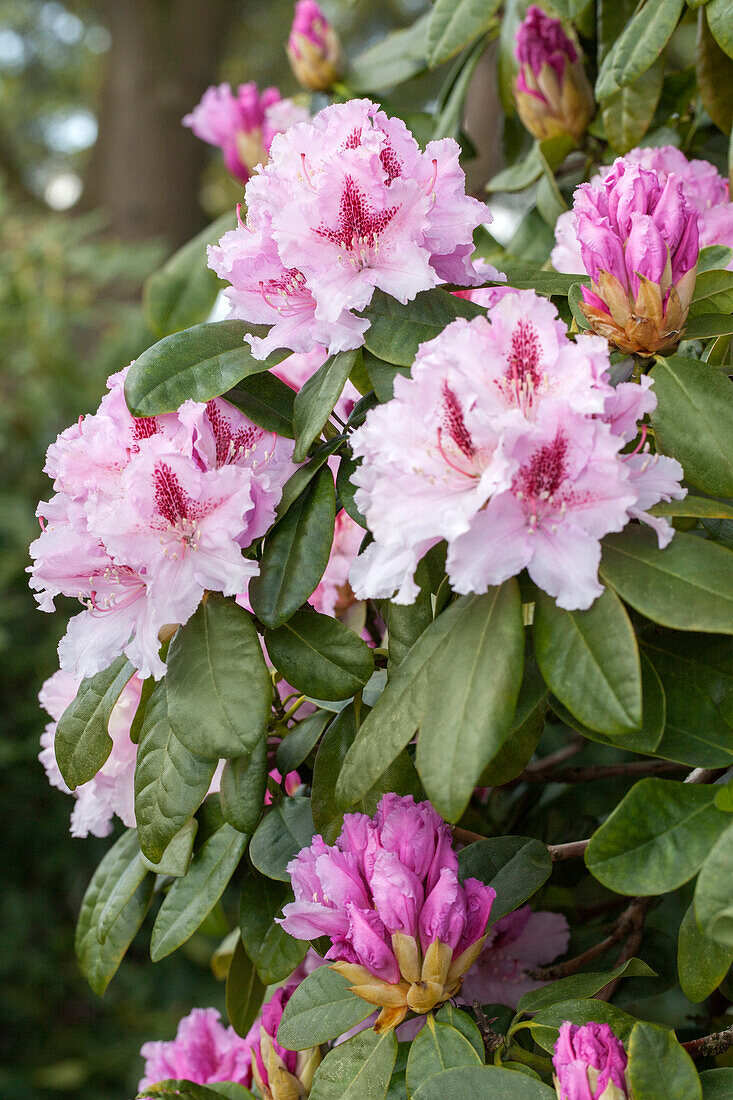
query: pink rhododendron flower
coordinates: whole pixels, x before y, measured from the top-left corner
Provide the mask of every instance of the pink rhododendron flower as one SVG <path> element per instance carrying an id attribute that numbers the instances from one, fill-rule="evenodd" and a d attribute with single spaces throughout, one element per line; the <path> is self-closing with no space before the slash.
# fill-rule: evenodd
<path id="1" fill-rule="evenodd" d="M 306 1049 L 296 1053 L 282 1047 L 277 1041 L 277 1032 L 285 1006 L 299 983 L 291 980 L 287 985 L 278 989 L 264 1005 L 260 1016 L 251 1029 L 247 1037 L 252 1053 L 252 1071 L 254 1082 L 263 1100 L 283 1100 L 308 1095 L 315 1071 L 322 1060 L 321 1048 Z"/>
<path id="2" fill-rule="evenodd" d="M 733 205 L 729 200 L 729 184 L 709 161 L 695 159 L 690 160 L 678 149 L 672 146 L 658 147 L 637 147 L 625 155 L 624 160 L 655 172 L 662 186 L 666 185 L 669 175 L 673 173 L 682 180 L 685 198 L 698 212 L 699 241 L 701 247 L 717 244 L 733 248 Z M 583 261 L 573 210 L 560 214 L 555 227 L 556 244 L 552 253 L 552 263 L 557 271 L 572 274 L 586 271 Z M 599 191 L 611 168 L 607 165 L 592 177 L 588 186 Z M 727 266 L 733 270 L 733 258 Z"/>
<path id="3" fill-rule="evenodd" d="M 207 589 L 233 596 L 242 591 L 259 567 L 240 553 L 271 526 L 285 481 L 295 469 L 291 461 L 293 444 L 255 426 L 235 408 L 219 398 L 204 404 L 189 401 L 174 415 L 133 419 L 124 403 L 124 371 L 109 378 L 109 391 L 97 412 L 61 434 L 49 450 L 46 469 L 54 478 L 55 497 L 37 508 L 44 530 L 31 547 L 31 584 L 42 610 L 51 611 L 56 595 L 78 597 L 86 609 L 72 619 L 59 648 L 62 668 L 78 676 L 93 676 L 123 651 L 143 676 L 162 677 L 165 668 L 159 656 L 161 630 L 188 621 Z"/>
<path id="4" fill-rule="evenodd" d="M 594 97 L 575 43 L 568 35 L 559 19 L 554 19 L 536 6 L 530 6 L 516 33 L 516 56 L 520 66 L 515 85 L 515 97 L 520 118 L 532 135 L 541 140 L 567 133 L 579 141 L 594 113 Z"/>
<path id="5" fill-rule="evenodd" d="M 390 118 L 369 100 L 354 100 L 325 108 L 311 122 L 295 126 L 273 140 L 270 163 L 258 170 L 246 187 L 247 224 L 226 235 L 210 252 L 210 266 L 232 286 L 227 293 L 233 315 L 247 321 L 273 325 L 267 339 L 248 337 L 254 353 L 264 358 L 278 346 L 306 353 L 321 344 L 331 354 L 361 345 L 368 322 L 351 311 L 365 309 L 377 287 L 405 303 L 442 280 L 472 286 L 478 280 L 471 261 L 474 228 L 489 219 L 485 205 L 465 195 L 465 178 L 458 160 L 459 147 L 451 138 L 429 143 L 424 153 L 402 121 Z"/>
<path id="6" fill-rule="evenodd" d="M 554 1078 L 558 1100 L 627 1100 L 631 1095 L 626 1075 L 627 1059 L 623 1046 L 607 1024 L 589 1023 L 578 1027 L 566 1021 L 561 1025 L 553 1056 Z"/>
<path id="7" fill-rule="evenodd" d="M 200 103 L 183 120 L 184 125 L 190 127 L 197 136 L 208 143 L 221 148 L 227 169 L 237 179 L 245 184 L 255 166 L 265 163 L 273 137 L 293 124 L 306 121 L 309 111 L 290 100 L 282 98 L 277 88 L 269 87 L 260 93 L 255 82 L 239 85 L 236 95 L 227 83 L 209 87 L 205 92 Z"/>
<path id="8" fill-rule="evenodd" d="M 310 597 L 308 602 L 320 613 L 341 618 L 354 603 L 355 598 L 348 580 L 349 572 L 366 532 L 342 509 L 336 517 L 333 544 L 327 567 L 316 589 Z"/>
<path id="9" fill-rule="evenodd" d="M 602 590 L 597 577 L 601 538 L 608 532 L 621 530 L 632 517 L 650 521 L 645 512 L 652 502 L 682 495 L 679 464 L 653 456 L 621 455 L 622 448 L 636 435 L 636 420 L 656 403 L 646 386 L 614 390 L 608 380 L 608 350 L 605 341 L 589 335 L 570 342 L 552 305 L 530 291 L 506 293 L 486 318 L 453 321 L 437 338 L 420 346 L 410 378 L 397 377 L 393 400 L 374 409 L 350 439 L 354 455 L 364 460 L 353 476 L 357 503 L 375 539 L 353 565 L 349 578 L 357 598 L 385 597 L 409 604 L 418 595 L 413 572 L 426 552 L 444 538 L 448 542 L 447 569 L 453 588 L 460 593 L 481 592 L 526 568 L 536 583 L 567 609 L 587 608 Z M 662 541 L 672 532 L 663 524 Z"/>
<path id="10" fill-rule="evenodd" d="M 548 912 L 533 912 L 527 904 L 499 920 L 490 929 L 481 953 L 466 977 L 459 996 L 460 1001 L 470 1006 L 476 999 L 481 1004 L 503 1004 L 515 1009 L 522 995 L 545 984 L 528 976 L 527 971 L 549 963 L 566 951 L 569 938 L 568 922 L 562 914 Z"/>
<path id="11" fill-rule="evenodd" d="M 220 1019 L 220 1014 L 215 1008 L 195 1009 L 179 1023 L 175 1039 L 168 1041 L 147 1042 L 143 1046 L 140 1053 L 145 1060 L 144 1074 L 138 1086 L 140 1093 L 160 1080 L 183 1079 L 202 1085 L 213 1082 L 230 1081 L 249 1087 L 252 1083 L 251 1054 L 251 1040 L 243 1039 L 230 1027 L 224 1027 Z"/>
<path id="12" fill-rule="evenodd" d="M 302 87 L 314 91 L 328 91 L 341 74 L 343 66 L 340 40 L 316 0 L 296 0 L 294 19 L 288 40 L 287 51 L 292 70 Z"/>
<path id="13" fill-rule="evenodd" d="M 474 878 L 459 882 L 457 860 L 451 846 L 451 830 L 428 802 L 415 803 L 413 798 L 387 794 L 382 798 L 373 819 L 363 814 L 347 814 L 337 844 L 329 847 L 319 835 L 288 866 L 296 901 L 284 906 L 281 924 L 294 938 L 311 939 L 325 934 L 333 941 L 326 957 L 352 984 L 353 992 L 382 1009 L 375 1026 L 377 1030 L 388 1030 L 400 1024 L 409 1010 L 424 1014 L 459 991 L 464 976 L 481 950 L 495 892 Z"/>

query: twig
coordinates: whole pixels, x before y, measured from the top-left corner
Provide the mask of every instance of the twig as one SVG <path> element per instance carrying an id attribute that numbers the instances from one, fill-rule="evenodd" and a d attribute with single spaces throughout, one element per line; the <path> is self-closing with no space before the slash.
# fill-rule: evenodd
<path id="1" fill-rule="evenodd" d="M 628 930 L 628 938 L 614 965 L 615 970 L 637 954 L 642 942 L 644 922 L 647 913 L 653 899 L 649 896 L 634 899 L 626 912 L 628 916 L 627 926 Z M 621 979 L 617 977 L 596 994 L 598 1000 L 611 1001 Z"/>
<path id="2" fill-rule="evenodd" d="M 581 752 L 586 746 L 586 740 L 581 737 L 573 737 L 565 746 L 553 753 L 541 758 L 533 764 L 530 763 L 523 774 L 544 771 L 571 758 Z"/>
<path id="3" fill-rule="evenodd" d="M 714 1057 L 728 1050 L 733 1044 L 733 1024 L 725 1030 L 680 1044 L 693 1058 Z"/>
<path id="4" fill-rule="evenodd" d="M 481 1006 L 477 1000 L 474 1000 L 472 1004 L 473 1009 L 476 1015 L 477 1025 L 481 1034 L 487 1059 L 497 1050 L 504 1046 L 506 1041 L 505 1036 L 493 1029 L 490 1025 L 495 1021 L 496 1017 L 490 1020 L 486 1017 Z"/>
<path id="5" fill-rule="evenodd" d="M 531 783 L 576 783 L 589 782 L 599 779 L 622 777 L 647 776 L 685 770 L 685 766 L 673 762 L 663 761 L 634 761 L 611 765 L 595 765 L 579 766 L 550 770 L 543 767 L 528 768 L 515 779 L 504 785 L 506 787 L 514 786 L 524 782 Z"/>
<path id="6" fill-rule="evenodd" d="M 583 856 L 590 840 L 586 839 L 566 843 L 554 845 L 547 845 L 548 851 L 553 862 Z"/>
<path id="7" fill-rule="evenodd" d="M 585 965 L 602 955 L 613 946 L 635 930 L 640 910 L 646 909 L 647 899 L 637 899 L 632 901 L 614 923 L 608 935 L 601 941 L 579 955 L 551 966 L 528 971 L 528 975 L 534 980 L 551 981 L 577 973 L 583 969 Z"/>
<path id="8" fill-rule="evenodd" d="M 712 783 L 727 771 L 727 768 L 714 768 L 710 769 L 698 768 L 691 771 L 684 781 L 685 783 L 696 784 L 703 784 Z"/>

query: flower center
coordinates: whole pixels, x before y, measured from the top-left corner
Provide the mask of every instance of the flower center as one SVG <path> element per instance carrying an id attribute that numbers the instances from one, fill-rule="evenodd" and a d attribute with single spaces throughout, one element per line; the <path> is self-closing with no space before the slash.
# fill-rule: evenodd
<path id="1" fill-rule="evenodd" d="M 366 266 L 371 258 L 371 254 L 378 251 L 380 235 L 399 210 L 398 206 L 389 207 L 380 212 L 373 211 L 365 195 L 359 188 L 351 176 L 346 176 L 340 202 L 338 222 L 335 228 L 330 228 L 323 223 L 315 230 L 318 235 L 337 245 L 344 252 L 349 253 L 348 262 L 358 267 Z"/>

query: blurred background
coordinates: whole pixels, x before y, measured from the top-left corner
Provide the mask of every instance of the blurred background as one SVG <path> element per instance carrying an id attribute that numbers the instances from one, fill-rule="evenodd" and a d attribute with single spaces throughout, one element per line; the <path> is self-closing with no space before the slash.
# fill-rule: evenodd
<path id="1" fill-rule="evenodd" d="M 37 704 L 38 687 L 57 667 L 55 648 L 69 610 L 52 617 L 38 612 L 26 584 L 27 547 L 38 531 L 35 506 L 52 488 L 42 471 L 45 449 L 60 430 L 99 403 L 107 374 L 120 369 L 155 340 L 146 330 L 139 299 L 143 281 L 172 251 L 242 197 L 214 151 L 180 124 L 209 84 L 223 80 L 278 85 L 285 95 L 298 92 L 283 52 L 294 6 L 287 0 L 0 0 L 0 590 L 0 757 L 7 822 L 0 860 L 0 1097 L 4 1100 L 125 1100 L 134 1096 L 142 1067 L 138 1049 L 145 1040 L 173 1037 L 177 1021 L 195 1005 L 223 1007 L 223 988 L 211 976 L 208 957 L 220 934 L 196 937 L 181 951 L 153 968 L 143 933 L 101 1001 L 92 994 L 77 970 L 73 949 L 74 924 L 83 892 L 110 839 L 71 839 L 68 829 L 71 799 L 49 786 L 36 754 L 46 717 Z M 427 6 L 426 0 L 370 0 L 361 4 L 324 0 L 323 5 L 352 54 L 417 17 Z M 431 101 L 431 79 L 409 85 L 418 107 Z"/>

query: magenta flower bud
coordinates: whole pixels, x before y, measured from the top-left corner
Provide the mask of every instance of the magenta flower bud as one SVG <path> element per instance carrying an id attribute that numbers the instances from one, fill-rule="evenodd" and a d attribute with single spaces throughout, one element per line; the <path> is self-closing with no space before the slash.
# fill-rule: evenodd
<path id="1" fill-rule="evenodd" d="M 391 934 L 399 932 L 414 938 L 417 934 L 418 915 L 424 902 L 424 890 L 420 879 L 402 863 L 394 853 L 381 851 L 377 857 L 374 870 L 370 878 L 370 885 L 375 905 L 387 930 Z"/>
<path id="2" fill-rule="evenodd" d="M 179 1022 L 175 1040 L 146 1042 L 140 1052 L 145 1062 L 144 1073 L 137 1090 L 144 1094 L 147 1088 L 159 1081 L 167 1079 L 186 1079 L 201 1085 L 215 1082 L 230 1081 L 249 1087 L 252 1082 L 250 1043 L 235 1033 L 233 1028 L 222 1025 L 218 1010 L 209 1008 L 193 1010 Z"/>
<path id="3" fill-rule="evenodd" d="M 251 1028 L 246 1041 L 251 1046 L 252 1058 L 252 1076 L 263 1100 L 293 1100 L 304 1097 L 309 1094 L 315 1071 L 322 1060 L 321 1048 L 311 1048 L 297 1053 L 286 1049 L 277 1042 L 276 1036 L 285 1006 L 297 987 L 297 982 L 278 989 L 264 1006 L 260 1017 Z"/>
<path id="4" fill-rule="evenodd" d="M 607 1024 L 589 1023 L 580 1027 L 565 1021 L 561 1026 L 553 1057 L 555 1087 L 559 1100 L 632 1100 L 626 1076 L 627 1058 L 623 1046 Z"/>
<path id="5" fill-rule="evenodd" d="M 624 352 L 646 355 L 669 351 L 679 343 L 693 293 L 699 249 L 698 213 L 687 197 L 682 178 L 671 172 L 663 184 L 656 172 L 619 157 L 599 188 L 584 183 L 575 192 L 573 217 L 583 263 L 592 280 L 591 288 L 584 287 L 581 308 L 592 328 Z"/>
<path id="6" fill-rule="evenodd" d="M 354 950 L 362 965 L 373 975 L 390 984 L 397 984 L 400 979 L 400 970 L 394 954 L 387 942 L 387 930 L 378 913 L 369 909 L 360 909 L 352 903 L 349 907 L 350 924 L 349 937 Z"/>
<path id="7" fill-rule="evenodd" d="M 287 53 L 293 72 L 303 88 L 312 91 L 329 91 L 342 74 L 343 64 L 340 39 L 315 0 L 296 0 L 294 18 L 287 45 Z"/>
<path id="8" fill-rule="evenodd" d="M 566 33 L 560 20 L 553 19 L 536 6 L 531 6 L 518 30 L 516 37 L 516 56 L 521 66 L 515 84 L 515 96 L 518 112 L 523 123 L 532 135 L 540 140 L 567 133 L 577 142 L 583 134 L 594 112 L 593 94 L 584 70 L 576 43 Z"/>
<path id="9" fill-rule="evenodd" d="M 426 899 L 420 915 L 419 930 L 422 949 L 425 953 L 432 942 L 437 940 L 453 949 L 457 948 L 466 924 L 466 895 L 454 871 L 445 868 L 441 871 L 438 881 Z"/>

